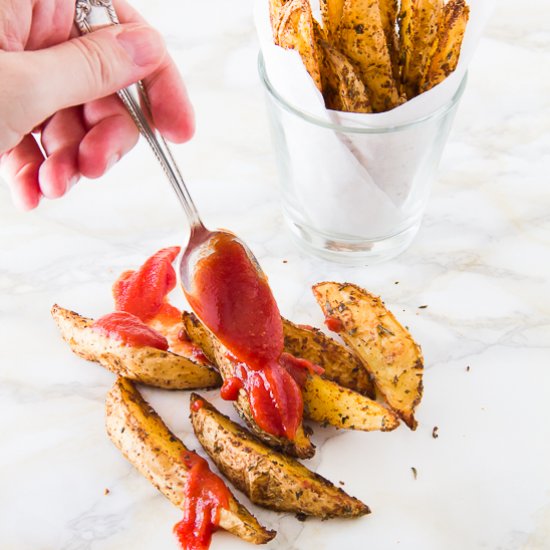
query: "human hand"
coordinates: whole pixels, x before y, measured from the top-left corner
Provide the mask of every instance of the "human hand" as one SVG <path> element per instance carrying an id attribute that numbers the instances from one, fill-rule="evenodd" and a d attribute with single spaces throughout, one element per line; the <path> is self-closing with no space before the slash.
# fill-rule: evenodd
<path id="1" fill-rule="evenodd" d="M 81 38 L 73 24 L 75 2 L 66 0 L 0 0 L 0 166 L 11 188 L 14 201 L 20 208 L 27 210 L 37 207 L 42 196 L 55 199 L 65 194 L 80 177 L 96 178 L 102 175 L 137 143 L 139 136 L 137 128 L 114 93 L 132 83 L 143 79 L 150 98 L 155 127 L 169 140 L 178 143 L 188 140 L 194 132 L 193 112 L 176 66 L 167 53 L 162 39 L 125 0 L 113 0 L 122 25 L 103 29 Z"/>

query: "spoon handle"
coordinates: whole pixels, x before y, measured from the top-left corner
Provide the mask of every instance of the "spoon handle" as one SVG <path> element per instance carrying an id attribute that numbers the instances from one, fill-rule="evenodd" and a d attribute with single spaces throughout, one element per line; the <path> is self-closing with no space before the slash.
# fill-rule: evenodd
<path id="1" fill-rule="evenodd" d="M 139 80 L 136 84 L 116 92 L 141 133 L 145 138 L 163 169 L 186 213 L 192 232 L 203 227 L 200 217 L 169 147 L 163 137 L 150 126 L 149 122 L 152 118 L 150 103 L 143 83 Z M 106 26 L 116 25 L 120 23 L 113 6 L 111 0 L 76 0 L 75 23 L 81 34 L 87 34 Z"/>

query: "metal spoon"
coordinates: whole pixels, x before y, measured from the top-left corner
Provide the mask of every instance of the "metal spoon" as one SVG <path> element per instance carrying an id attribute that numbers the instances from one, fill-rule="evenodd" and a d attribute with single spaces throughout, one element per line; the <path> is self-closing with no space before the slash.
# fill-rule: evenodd
<path id="1" fill-rule="evenodd" d="M 248 247 L 232 233 L 224 230 L 211 231 L 204 226 L 169 147 L 162 136 L 152 128 L 149 122 L 152 118 L 149 100 L 144 86 L 141 81 L 134 85 L 119 91 L 118 95 L 137 126 L 140 132 L 144 136 L 162 167 L 178 198 L 186 214 L 190 227 L 190 237 L 186 248 L 181 258 L 179 268 L 181 282 L 185 292 L 192 294 L 192 287 L 193 277 L 198 260 L 205 255 L 212 253 L 212 243 L 221 236 L 226 235 L 241 245 L 257 268 L 259 276 L 265 278 L 258 262 Z M 82 35 L 107 26 L 120 24 L 111 0 L 77 0 L 76 5 L 75 22 Z"/>

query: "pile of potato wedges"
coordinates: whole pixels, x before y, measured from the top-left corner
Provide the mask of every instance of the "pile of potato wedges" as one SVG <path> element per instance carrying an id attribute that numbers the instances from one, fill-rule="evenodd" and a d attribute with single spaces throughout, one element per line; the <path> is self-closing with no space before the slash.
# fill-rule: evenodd
<path id="1" fill-rule="evenodd" d="M 462 42 L 469 16 L 469 6 L 462 0 L 320 0 L 321 18 L 319 23 L 313 16 L 309 0 L 269 0 L 271 25 L 275 44 L 284 48 L 298 51 L 309 74 L 322 94 L 327 108 L 339 111 L 364 113 L 388 111 L 437 85 L 455 70 L 459 59 Z"/>
<path id="2" fill-rule="evenodd" d="M 309 371 L 302 387 L 305 420 L 343 429 L 369 431 L 392 431 L 403 421 L 411 430 L 416 428 L 414 413 L 422 395 L 423 360 L 420 348 L 379 299 L 357 286 L 349 283 L 323 282 L 313 286 L 313 293 L 325 316 L 338 330 L 340 341 L 313 327 L 295 324 L 283 318 L 285 352 L 323 367 L 323 375 Z M 188 340 L 201 349 L 210 364 L 204 364 L 184 355 L 148 347 L 133 347 L 93 330 L 93 320 L 54 304 L 51 312 L 63 338 L 75 354 L 100 364 L 118 376 L 106 399 L 106 426 L 109 437 L 131 463 L 176 506 L 184 508 L 184 489 L 189 473 L 181 454 L 189 451 L 141 396 L 135 383 L 171 390 L 193 390 L 220 387 L 224 378 L 232 375 L 232 365 L 222 344 L 193 313 L 182 312 L 182 332 Z M 368 506 L 309 469 L 297 460 L 312 457 L 316 450 L 310 439 L 311 427 L 302 425 L 293 441 L 264 432 L 253 420 L 246 392 L 241 389 L 235 406 L 248 428 L 239 425 L 220 412 L 202 396 L 192 392 L 190 406 L 191 423 L 198 441 L 223 475 L 256 504 L 270 509 L 326 519 L 336 517 L 357 517 L 370 513 Z M 271 540 L 275 533 L 260 525 L 254 516 L 231 495 L 229 505 L 220 515 L 219 526 L 252 543 L 260 544 Z"/>

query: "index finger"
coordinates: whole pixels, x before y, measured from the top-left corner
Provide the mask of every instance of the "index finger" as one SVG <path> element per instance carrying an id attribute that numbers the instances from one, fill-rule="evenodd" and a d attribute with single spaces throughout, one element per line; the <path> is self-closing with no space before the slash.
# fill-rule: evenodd
<path id="1" fill-rule="evenodd" d="M 144 80 L 144 84 L 147 90 L 151 106 L 154 124 L 161 134 L 169 140 L 176 143 L 181 143 L 191 138 L 194 132 L 194 113 L 184 84 L 178 69 L 172 58 L 168 55 L 159 68 Z M 143 17 L 131 6 L 124 0 L 115 0 L 114 5 L 118 16 L 121 22 L 126 23 L 136 22 L 146 23 Z"/>

